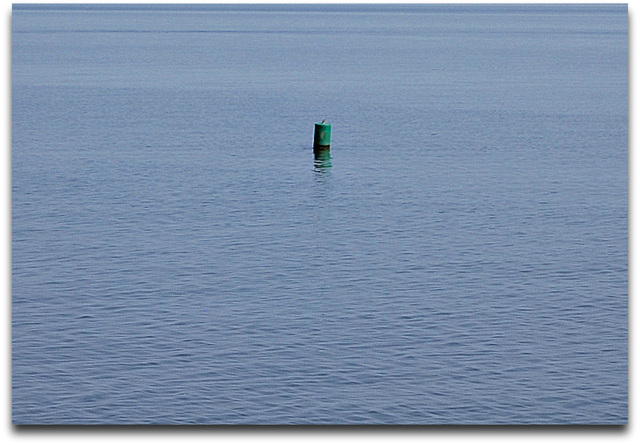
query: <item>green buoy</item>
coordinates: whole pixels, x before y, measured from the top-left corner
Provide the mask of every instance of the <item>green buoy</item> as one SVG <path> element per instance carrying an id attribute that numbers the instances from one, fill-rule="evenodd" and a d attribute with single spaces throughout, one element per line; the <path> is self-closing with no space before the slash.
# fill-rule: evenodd
<path id="1" fill-rule="evenodd" d="M 331 129 L 331 124 L 325 123 L 324 119 L 321 123 L 315 123 L 314 144 L 314 150 L 323 149 L 330 149 Z"/>

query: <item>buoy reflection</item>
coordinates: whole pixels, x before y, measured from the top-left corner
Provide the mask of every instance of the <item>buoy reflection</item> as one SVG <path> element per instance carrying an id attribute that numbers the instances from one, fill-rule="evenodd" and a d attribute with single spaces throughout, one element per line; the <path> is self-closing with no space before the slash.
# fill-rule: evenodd
<path id="1" fill-rule="evenodd" d="M 332 167 L 330 151 L 329 149 L 324 149 L 314 148 L 314 166 L 315 170 L 319 172 L 324 171 Z"/>

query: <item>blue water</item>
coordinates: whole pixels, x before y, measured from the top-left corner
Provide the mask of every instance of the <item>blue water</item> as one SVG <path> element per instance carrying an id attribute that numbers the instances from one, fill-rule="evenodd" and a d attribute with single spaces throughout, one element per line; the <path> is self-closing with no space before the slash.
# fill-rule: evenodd
<path id="1" fill-rule="evenodd" d="M 259 424 L 558 424 L 622 424 L 627 422 L 628 186 L 628 19 L 626 5 L 251 6 L 16 7 L 12 16 L 12 405 L 13 424 L 144 424 L 148 423 Z M 313 160 L 313 123 L 323 118 L 334 125 L 330 159 Z"/>

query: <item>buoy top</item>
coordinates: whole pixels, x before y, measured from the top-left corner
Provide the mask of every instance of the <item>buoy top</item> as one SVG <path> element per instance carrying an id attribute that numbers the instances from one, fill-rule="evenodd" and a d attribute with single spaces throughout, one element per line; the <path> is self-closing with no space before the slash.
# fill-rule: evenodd
<path id="1" fill-rule="evenodd" d="M 321 148 L 329 148 L 330 144 L 331 136 L 331 124 L 327 123 L 324 119 L 321 123 L 315 123 L 314 142 L 314 147 Z"/>

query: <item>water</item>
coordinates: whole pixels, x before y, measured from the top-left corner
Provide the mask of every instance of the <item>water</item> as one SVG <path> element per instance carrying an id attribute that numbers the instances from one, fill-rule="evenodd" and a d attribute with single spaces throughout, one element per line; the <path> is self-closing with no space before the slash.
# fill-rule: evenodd
<path id="1" fill-rule="evenodd" d="M 275 6 L 198 7 L 42 6 L 12 10 L 12 407 L 14 424 L 83 423 L 417 424 L 574 423 L 622 424 L 627 422 L 628 170 L 628 21 L 626 6 Z M 313 159 L 313 123 L 322 118 L 333 124 L 331 159 Z"/>

